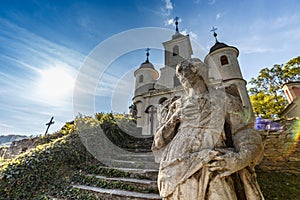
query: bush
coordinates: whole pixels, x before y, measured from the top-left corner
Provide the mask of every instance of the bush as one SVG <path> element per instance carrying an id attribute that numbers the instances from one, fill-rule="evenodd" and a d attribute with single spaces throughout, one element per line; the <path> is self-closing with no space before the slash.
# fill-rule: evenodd
<path id="1" fill-rule="evenodd" d="M 88 159 L 92 159 L 91 155 L 87 152 L 81 142 L 77 133 L 73 132 L 63 136 L 51 142 L 45 144 L 39 145 L 28 153 L 22 154 L 11 160 L 10 160 L 3 164 L 0 170 L 0 198 L 5 199 L 31 199 L 45 193 L 54 194 L 59 193 L 68 183 L 70 174 L 77 164 L 85 162 Z"/>

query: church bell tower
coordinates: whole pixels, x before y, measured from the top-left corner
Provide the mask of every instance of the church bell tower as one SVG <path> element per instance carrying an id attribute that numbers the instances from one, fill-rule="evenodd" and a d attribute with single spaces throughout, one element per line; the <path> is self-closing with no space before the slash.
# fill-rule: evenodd
<path id="1" fill-rule="evenodd" d="M 178 26 L 179 22 L 178 23 L 179 18 L 177 16 L 175 19 L 175 33 L 170 40 L 162 43 L 164 48 L 165 56 L 165 65 L 166 66 L 161 69 L 161 77 L 163 77 L 158 82 L 158 84 L 162 85 L 164 87 L 169 88 L 173 88 L 180 85 L 180 84 L 175 74 L 176 65 L 182 61 L 190 58 L 193 53 L 193 52 L 190 40 L 189 35 L 184 35 L 179 32 L 179 30 Z"/>

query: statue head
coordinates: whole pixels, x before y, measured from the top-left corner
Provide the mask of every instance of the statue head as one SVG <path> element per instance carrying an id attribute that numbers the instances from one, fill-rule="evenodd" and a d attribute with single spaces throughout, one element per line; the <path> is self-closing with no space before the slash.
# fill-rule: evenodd
<path id="1" fill-rule="evenodd" d="M 189 89 L 189 88 L 206 87 L 206 83 L 208 79 L 208 68 L 206 64 L 204 63 L 199 59 L 195 58 L 190 58 L 192 59 L 185 60 L 178 64 L 176 68 L 176 75 L 186 91 L 190 90 Z"/>

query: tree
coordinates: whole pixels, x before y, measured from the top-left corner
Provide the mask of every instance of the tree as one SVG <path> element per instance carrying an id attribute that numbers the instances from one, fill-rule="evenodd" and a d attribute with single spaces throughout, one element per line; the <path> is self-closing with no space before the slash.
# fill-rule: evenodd
<path id="1" fill-rule="evenodd" d="M 300 81 L 300 56 L 297 57 L 290 60 L 285 64 L 275 65 L 271 68 L 265 68 L 260 70 L 259 74 L 257 78 L 252 78 L 250 81 L 251 88 L 249 89 L 250 93 L 250 99 L 255 114 L 260 116 L 264 118 L 271 118 L 278 117 L 279 115 L 287 105 L 288 103 L 285 97 L 284 93 L 281 89 L 284 83 L 291 81 Z"/>

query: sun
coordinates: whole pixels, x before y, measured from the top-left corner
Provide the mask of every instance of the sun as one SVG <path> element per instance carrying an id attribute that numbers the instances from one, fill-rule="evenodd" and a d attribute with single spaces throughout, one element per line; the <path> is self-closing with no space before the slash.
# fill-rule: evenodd
<path id="1" fill-rule="evenodd" d="M 37 83 L 37 92 L 40 98 L 44 100 L 55 101 L 59 101 L 71 96 L 74 88 L 75 80 L 74 73 L 73 75 L 72 71 L 64 67 L 61 67 L 57 66 L 40 71 L 40 75 L 39 79 Z"/>

